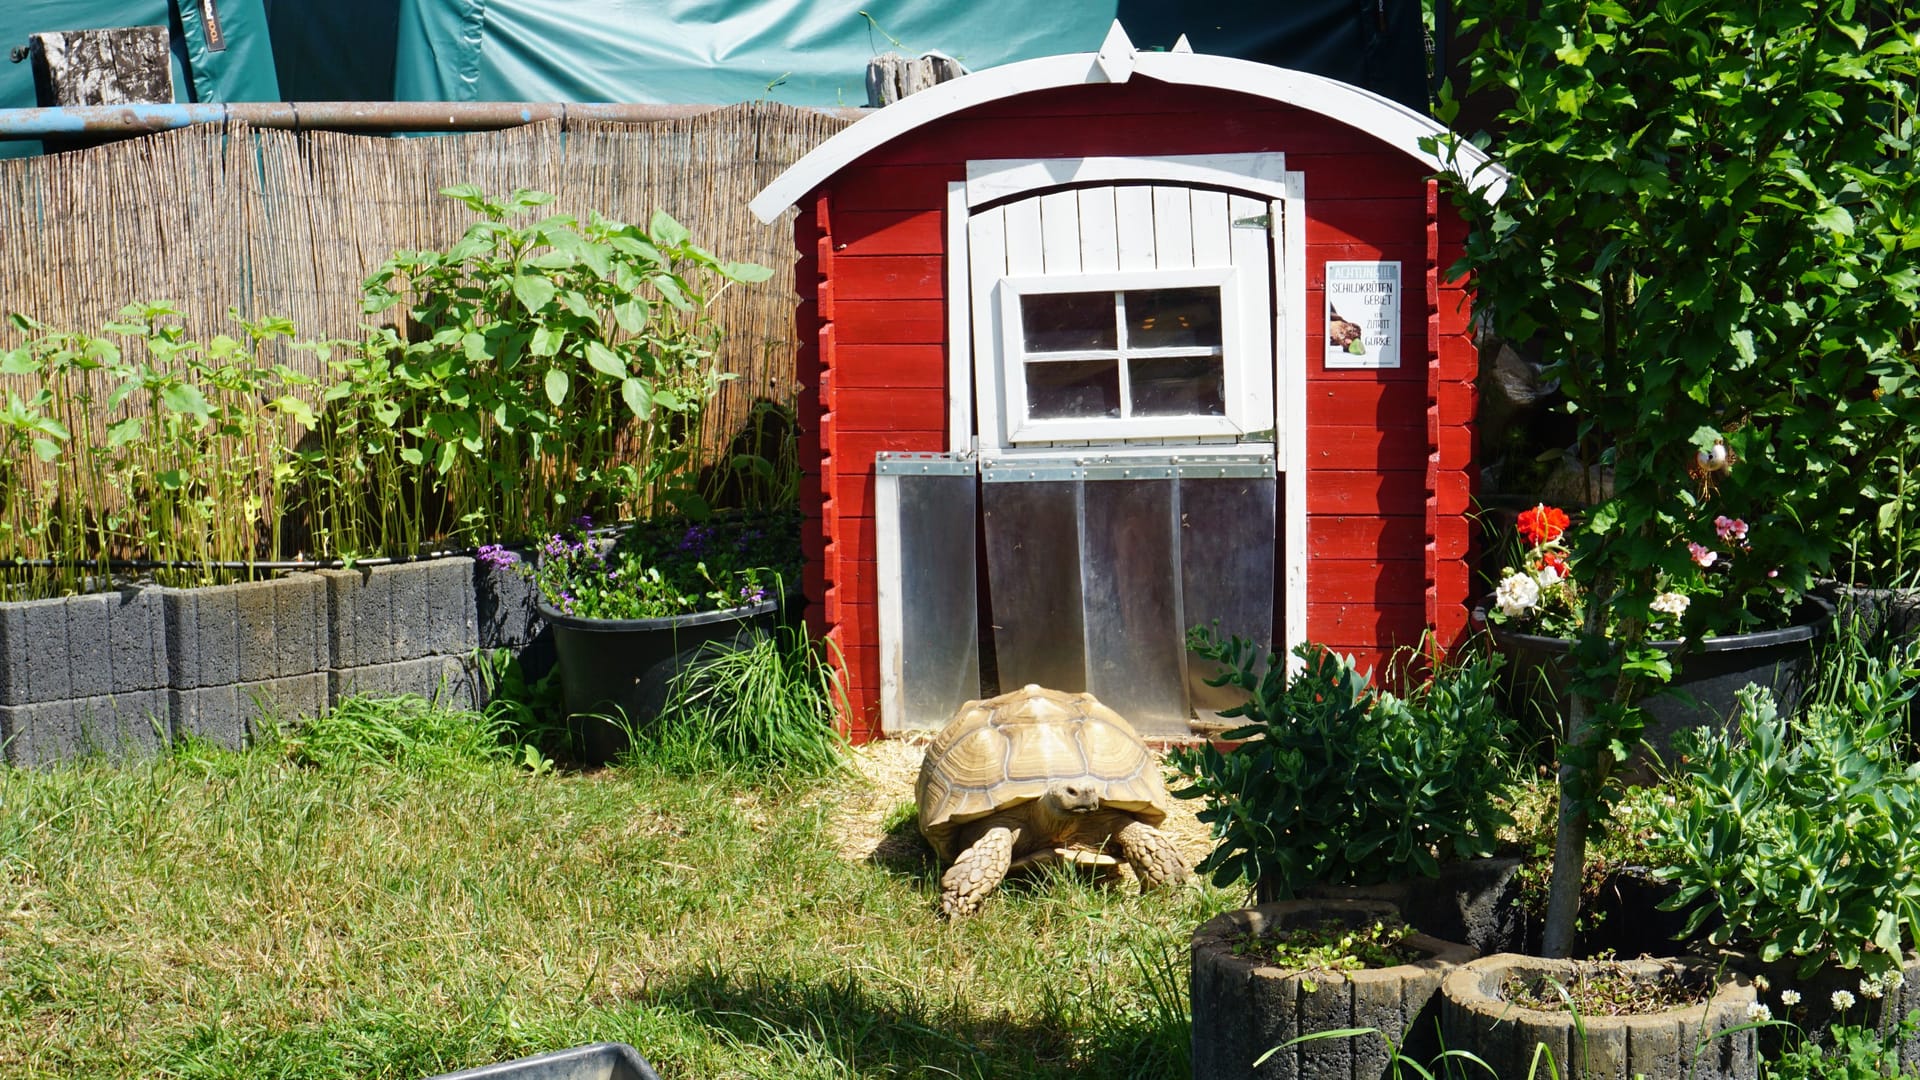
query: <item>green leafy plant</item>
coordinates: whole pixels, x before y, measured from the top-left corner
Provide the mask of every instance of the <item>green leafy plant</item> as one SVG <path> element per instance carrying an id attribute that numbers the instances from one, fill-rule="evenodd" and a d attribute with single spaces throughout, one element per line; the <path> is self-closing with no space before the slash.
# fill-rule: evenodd
<path id="1" fill-rule="evenodd" d="M 314 416 L 299 393 L 311 380 L 263 355 L 293 330 L 284 319 L 238 320 L 243 338 L 220 334 L 204 342 L 188 338 L 179 312 L 163 302 L 127 305 L 99 336 L 55 329 L 21 314 L 11 317 L 25 344 L 0 354 L 0 374 L 22 377 L 38 385 L 26 398 L 9 389 L 0 418 L 0 559 L 36 565 L 20 579 L 32 592 L 59 593 L 103 587 L 114 579 L 116 564 L 130 560 L 165 583 L 202 584 L 224 579 L 280 552 L 279 528 L 289 483 L 285 446 Z"/>
<path id="2" fill-rule="evenodd" d="M 1235 954 L 1258 957 L 1279 968 L 1339 972 L 1392 966 L 1413 961 L 1420 953 L 1404 946 L 1404 940 L 1414 932 L 1397 918 L 1381 918 L 1355 925 L 1336 919 L 1246 937 L 1232 943 Z"/>
<path id="3" fill-rule="evenodd" d="M 1721 516 L 1715 523 L 1715 544 L 1687 543 L 1690 565 L 1681 576 L 1671 577 L 1664 571 L 1655 578 L 1656 595 L 1650 604 L 1643 630 L 1650 637 L 1674 639 L 1690 626 L 1710 637 L 1725 628 L 1749 625 L 1755 620 L 1785 622 L 1784 590 L 1769 588 L 1759 593 L 1729 595 L 1733 564 L 1746 558 L 1749 525 L 1743 520 Z M 1494 624 L 1552 637 L 1573 637 L 1585 628 L 1584 598 L 1578 571 L 1561 540 L 1571 522 L 1567 513 L 1543 503 L 1519 515 L 1518 534 L 1530 544 L 1502 573 L 1487 617 Z M 1604 619 L 1601 628 L 1610 635 L 1619 629 L 1613 619 Z M 1701 617 L 1695 604 L 1712 612 Z"/>
<path id="4" fill-rule="evenodd" d="M 563 614 L 584 618 L 646 619 L 741 607 L 776 599 L 800 579 L 799 513 L 789 510 L 724 514 L 701 520 L 669 518 L 632 526 L 611 542 L 585 528 L 551 536 L 541 549 L 534 577 L 547 604 Z"/>
<path id="5" fill-rule="evenodd" d="M 1920 1033 L 1920 1012 L 1909 1016 L 1883 1033 L 1871 1027 L 1843 1024 L 1828 1028 L 1822 1040 L 1801 1039 L 1774 1059 L 1765 1063 L 1761 1075 L 1767 1080 L 1880 1080 L 1914 1075 L 1902 1067 L 1900 1047 Z"/>
<path id="6" fill-rule="evenodd" d="M 376 315 L 404 304 L 402 325 L 375 333 L 362 352 L 346 362 L 329 402 L 350 405 L 361 419 L 351 430 L 368 440 L 368 458 L 389 452 L 444 491 L 444 515 L 454 536 L 479 541 L 542 535 L 583 514 L 608 519 L 645 516 L 668 504 L 695 502 L 688 474 L 698 466 L 702 413 L 727 378 L 712 358 L 720 333 L 709 307 L 729 283 L 765 281 L 772 271 L 754 264 L 723 261 L 693 242 L 686 228 L 661 211 L 644 228 L 592 214 L 584 222 L 564 213 L 516 223 L 552 196 L 519 188 L 498 202 L 470 184 L 442 191 L 483 217 L 444 252 L 397 252 L 366 281 L 365 310 Z"/>
<path id="7" fill-rule="evenodd" d="M 1591 509 L 1567 540 L 1587 597 L 1567 739 L 1561 754 L 1562 818 L 1545 952 L 1563 956 L 1569 946 L 1584 842 L 1606 820 L 1611 769 L 1641 738 L 1637 698 L 1672 675 L 1672 662 L 1646 643 L 1661 578 L 1686 574 L 1693 544 L 1710 545 L 1718 518 L 1749 522 L 1746 546 L 1730 568 L 1724 595 L 1799 597 L 1845 546 L 1848 508 L 1862 491 L 1861 470 L 1912 425 L 1916 309 L 1920 309 L 1920 186 L 1913 150 L 1920 14 L 1912 4 L 1735 3 L 1730 0 L 1677 0 L 1649 5 L 1553 0 L 1517 18 L 1508 4 L 1477 0 L 1461 8 L 1463 28 L 1481 35 L 1471 59 L 1473 87 L 1506 99 L 1493 152 L 1511 175 L 1497 206 L 1458 188 L 1472 230 L 1463 267 L 1473 278 L 1478 316 L 1494 333 L 1538 347 L 1579 422 L 1581 465 L 1611 468 L 1614 494 Z M 1697 641 L 1709 615 L 1701 604 L 1682 626 Z"/>
<path id="8" fill-rule="evenodd" d="M 1226 668 L 1216 683 L 1245 690 L 1250 700 L 1221 714 L 1246 721 L 1221 737 L 1231 748 L 1211 744 L 1177 752 L 1171 761 L 1185 783 L 1175 796 L 1204 801 L 1198 817 L 1209 824 L 1218 845 L 1198 867 L 1221 885 L 1249 880 L 1261 901 L 1285 899 L 1307 884 L 1370 884 L 1418 873 L 1436 875 L 1440 860 L 1491 854 L 1498 829 L 1512 822 L 1499 804 L 1512 776 L 1506 739 L 1512 725 L 1495 703 L 1499 657 L 1479 655 L 1440 669 L 1402 697 L 1373 689 L 1351 660 L 1309 643 L 1296 650 L 1303 667 L 1290 678 L 1284 665 L 1239 637 L 1222 643 L 1202 627 L 1189 635 L 1189 648 Z"/>
<path id="9" fill-rule="evenodd" d="M 1658 876 L 1679 886 L 1664 906 L 1688 911 L 1687 934 L 1711 926 L 1711 941 L 1754 949 L 1763 962 L 1794 959 L 1802 978 L 1825 966 L 1860 969 L 1873 976 L 1896 969 L 1906 947 L 1920 948 L 1920 765 L 1904 765 L 1896 742 L 1899 707 L 1910 693 L 1900 685 L 1913 675 L 1910 652 L 1893 665 L 1869 661 L 1845 701 L 1813 704 L 1796 718 L 1781 717 L 1766 691 L 1750 687 L 1740 694 L 1739 734 L 1699 728 L 1683 746 L 1685 764 L 1676 774 L 1676 799 L 1655 821 L 1653 845 L 1668 857 Z"/>
<path id="10" fill-rule="evenodd" d="M 1914 429 L 1894 446 L 1865 464 L 1859 500 L 1853 505 L 1846 547 L 1837 559 L 1834 576 L 1846 584 L 1869 588 L 1911 588 L 1920 583 L 1920 477 L 1916 477 L 1916 466 L 1920 466 L 1920 429 Z"/>

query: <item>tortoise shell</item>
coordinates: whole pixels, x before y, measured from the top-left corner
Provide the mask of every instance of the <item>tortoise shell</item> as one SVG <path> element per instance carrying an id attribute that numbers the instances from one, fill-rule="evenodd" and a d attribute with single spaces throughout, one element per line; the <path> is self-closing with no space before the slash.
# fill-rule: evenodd
<path id="1" fill-rule="evenodd" d="M 915 786 L 920 830 L 943 860 L 953 860 L 955 832 L 968 823 L 1036 801 L 1056 782 L 1078 780 L 1098 785 L 1102 808 L 1126 812 L 1155 827 L 1166 818 L 1169 804 L 1160 764 L 1128 722 L 1087 693 L 1071 694 L 1030 685 L 992 699 L 966 702 L 929 745 Z"/>

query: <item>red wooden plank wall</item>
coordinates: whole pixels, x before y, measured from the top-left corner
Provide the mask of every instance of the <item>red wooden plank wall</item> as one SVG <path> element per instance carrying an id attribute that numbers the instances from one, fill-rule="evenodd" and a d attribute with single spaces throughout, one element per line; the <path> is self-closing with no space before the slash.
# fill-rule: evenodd
<path id="1" fill-rule="evenodd" d="M 806 449 L 810 623 L 843 651 L 848 678 L 847 732 L 858 741 L 878 735 L 879 662 L 872 506 L 874 455 L 880 450 L 939 451 L 947 444 L 945 213 L 948 182 L 964 179 L 967 159 L 1285 152 L 1289 167 L 1307 173 L 1307 307 L 1303 327 L 1307 370 L 1308 636 L 1380 669 L 1394 650 L 1418 644 L 1429 626 L 1449 645 L 1465 626 L 1468 478 L 1471 471 L 1474 361 L 1461 283 L 1440 280 L 1462 243 L 1459 226 L 1415 161 L 1353 128 L 1301 110 L 1220 90 L 1168 86 L 1137 78 L 1124 86 L 1066 87 L 970 110 L 907 134 L 844 169 L 803 206 L 795 236 L 801 253 L 800 381 L 816 383 L 803 402 Z M 1399 260 L 1403 265 L 1402 366 L 1395 371 L 1328 371 L 1323 364 L 1325 263 L 1330 260 Z"/>

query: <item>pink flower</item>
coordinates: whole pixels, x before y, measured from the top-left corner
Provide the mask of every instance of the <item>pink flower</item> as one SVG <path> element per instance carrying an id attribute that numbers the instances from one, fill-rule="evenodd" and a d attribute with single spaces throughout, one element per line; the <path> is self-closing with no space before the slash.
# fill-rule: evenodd
<path id="1" fill-rule="evenodd" d="M 1700 544 L 1693 542 L 1689 542 L 1688 549 L 1691 558 L 1700 566 L 1704 568 L 1711 567 L 1717 560 L 1719 556 L 1717 552 Z"/>
<path id="2" fill-rule="evenodd" d="M 1749 527 L 1743 519 L 1731 518 L 1722 515 L 1715 518 L 1715 526 L 1717 534 L 1722 541 L 1745 541 Z"/>

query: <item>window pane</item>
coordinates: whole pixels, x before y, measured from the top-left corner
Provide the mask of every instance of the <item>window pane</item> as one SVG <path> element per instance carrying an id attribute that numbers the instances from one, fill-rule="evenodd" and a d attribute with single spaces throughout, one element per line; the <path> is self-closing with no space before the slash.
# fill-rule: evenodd
<path id="1" fill-rule="evenodd" d="M 1120 400 L 1117 360 L 1032 363 L 1025 365 L 1029 419 L 1109 418 L 1118 417 Z"/>
<path id="2" fill-rule="evenodd" d="M 1125 293 L 1130 348 L 1189 347 L 1221 347 L 1221 291 L 1216 287 L 1131 290 Z"/>
<path id="3" fill-rule="evenodd" d="M 1224 416 L 1223 362 L 1217 357 L 1173 357 L 1133 359 L 1130 368 L 1132 414 L 1136 416 Z"/>
<path id="4" fill-rule="evenodd" d="M 1110 292 L 1025 294 L 1021 298 L 1024 349 L 1029 352 L 1113 349 L 1117 347 L 1116 316 L 1114 294 Z"/>

